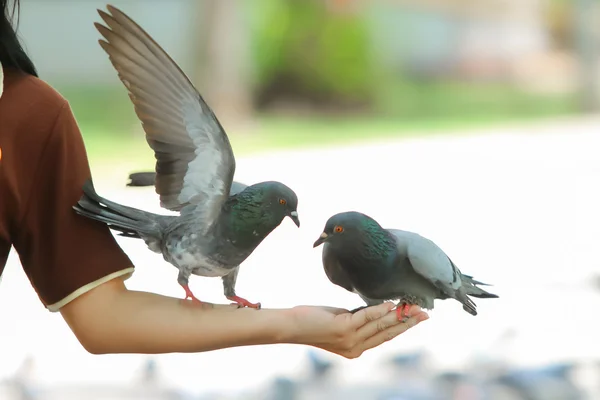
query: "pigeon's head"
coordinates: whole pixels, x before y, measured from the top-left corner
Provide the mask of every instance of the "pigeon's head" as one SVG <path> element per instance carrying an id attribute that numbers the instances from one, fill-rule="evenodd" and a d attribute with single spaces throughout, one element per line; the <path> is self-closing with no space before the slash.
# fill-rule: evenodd
<path id="1" fill-rule="evenodd" d="M 340 244 L 343 242 L 350 243 L 354 243 L 353 239 L 358 239 L 364 236 L 364 233 L 373 229 L 382 229 L 376 221 L 370 217 L 364 214 L 357 212 L 351 211 L 336 214 L 328 219 L 322 232 L 318 239 L 314 242 L 313 247 L 317 247 L 325 242 L 333 244 Z"/>
<path id="2" fill-rule="evenodd" d="M 297 227 L 300 227 L 300 223 L 297 210 L 298 200 L 296 193 L 287 186 L 282 183 L 274 181 L 267 181 L 252 186 L 261 190 L 256 191 L 260 197 L 259 201 L 270 212 L 272 216 L 281 220 L 286 217 L 290 217 Z"/>

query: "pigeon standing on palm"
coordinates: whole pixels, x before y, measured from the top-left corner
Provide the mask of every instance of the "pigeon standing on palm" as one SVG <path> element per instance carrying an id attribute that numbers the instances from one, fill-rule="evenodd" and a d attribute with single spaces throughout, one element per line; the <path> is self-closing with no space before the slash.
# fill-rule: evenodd
<path id="1" fill-rule="evenodd" d="M 229 139 L 216 117 L 187 77 L 170 57 L 139 25 L 115 7 L 107 6 L 110 14 L 97 10 L 107 26 L 96 23 L 96 28 L 106 40 L 99 41 L 128 91 L 136 113 L 142 123 L 149 146 L 155 151 L 156 163 L 155 188 L 163 208 L 179 212 L 178 216 L 160 215 L 121 205 L 101 197 L 95 191 L 91 180 L 84 185 L 84 194 L 74 209 L 79 214 L 104 223 L 124 236 L 143 239 L 151 251 L 162 254 L 165 260 L 179 269 L 178 282 L 185 290 L 186 298 L 200 303 L 188 287 L 190 275 L 222 278 L 225 296 L 241 306 L 260 308 L 260 303 L 253 303 L 236 295 L 235 286 L 240 265 L 255 249 L 287 216 L 299 227 L 297 208 L 298 200 L 295 192 L 282 183 L 270 181 L 247 186 L 233 181 L 235 161 Z"/>
<path id="2" fill-rule="evenodd" d="M 476 306 L 470 297 L 485 298 L 499 297 L 482 289 L 478 285 L 489 286 L 462 273 L 444 252 L 432 241 L 412 232 L 393 229 L 385 229 L 376 221 L 367 215 L 356 212 L 345 212 L 334 215 L 327 221 L 323 232 L 312 247 L 324 244 L 322 259 L 325 272 L 331 282 L 359 295 L 368 306 L 379 304 L 388 300 L 400 300 L 397 309 L 398 318 L 402 320 L 410 305 L 417 305 L 424 309 L 434 309 L 434 299 L 455 299 L 462 304 L 465 311 L 472 315 L 477 315 Z"/>

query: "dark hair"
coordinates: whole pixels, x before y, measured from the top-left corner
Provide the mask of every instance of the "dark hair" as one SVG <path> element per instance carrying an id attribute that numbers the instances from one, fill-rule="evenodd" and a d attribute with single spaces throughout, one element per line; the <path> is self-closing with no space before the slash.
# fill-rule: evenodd
<path id="1" fill-rule="evenodd" d="M 33 63 L 24 50 L 16 33 L 16 26 L 14 29 L 12 23 L 15 16 L 19 14 L 20 6 L 19 0 L 12 0 L 12 9 L 9 14 L 9 4 L 10 0 L 0 0 L 0 8 L 2 12 L 0 16 L 0 62 L 4 68 L 14 68 L 26 73 L 38 77 L 37 71 Z M 15 25 L 18 25 L 18 19 Z"/>

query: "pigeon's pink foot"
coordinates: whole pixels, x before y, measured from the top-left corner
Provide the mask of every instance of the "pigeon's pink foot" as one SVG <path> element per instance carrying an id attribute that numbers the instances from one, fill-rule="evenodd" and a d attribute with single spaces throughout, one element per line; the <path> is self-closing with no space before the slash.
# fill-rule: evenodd
<path id="1" fill-rule="evenodd" d="M 398 304 L 396 307 L 396 313 L 398 320 L 404 322 L 407 318 L 408 320 L 408 313 L 410 309 L 411 305 L 403 303 L 405 304 Z"/>
<path id="2" fill-rule="evenodd" d="M 235 302 L 238 306 L 243 307 L 247 307 L 251 308 L 260 309 L 261 307 L 261 303 L 252 303 L 245 299 L 238 296 L 227 296 L 227 300 L 228 299 Z"/>
<path id="3" fill-rule="evenodd" d="M 185 300 L 191 299 L 193 303 L 200 305 L 202 304 L 202 302 L 196 298 L 190 289 L 189 286 L 185 285 L 182 285 L 183 289 L 185 290 L 185 294 L 186 294 Z"/>

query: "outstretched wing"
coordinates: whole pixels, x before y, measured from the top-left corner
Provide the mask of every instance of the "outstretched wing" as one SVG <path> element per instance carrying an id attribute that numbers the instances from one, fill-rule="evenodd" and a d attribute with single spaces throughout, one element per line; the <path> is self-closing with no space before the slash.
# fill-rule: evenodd
<path id="1" fill-rule="evenodd" d="M 387 230 L 397 238 L 397 244 L 399 252 L 407 257 L 415 272 L 428 280 L 446 294 L 450 295 L 460 288 L 462 284 L 460 271 L 455 266 L 441 248 L 437 246 L 434 242 L 415 233 L 392 229 Z"/>
<path id="2" fill-rule="evenodd" d="M 155 153 L 157 173 L 155 183 L 156 192 L 160 195 L 161 206 L 174 211 L 180 210 L 188 204 L 201 205 L 195 208 L 207 227 L 216 219 L 222 204 L 228 197 L 235 169 L 235 159 L 228 137 L 212 111 L 187 77 L 165 51 L 133 20 L 113 6 L 106 6 L 110 14 L 97 10 L 107 26 L 96 23 L 96 28 L 106 40 L 98 40 L 128 91 L 137 115 L 142 123 L 148 143 Z"/>

